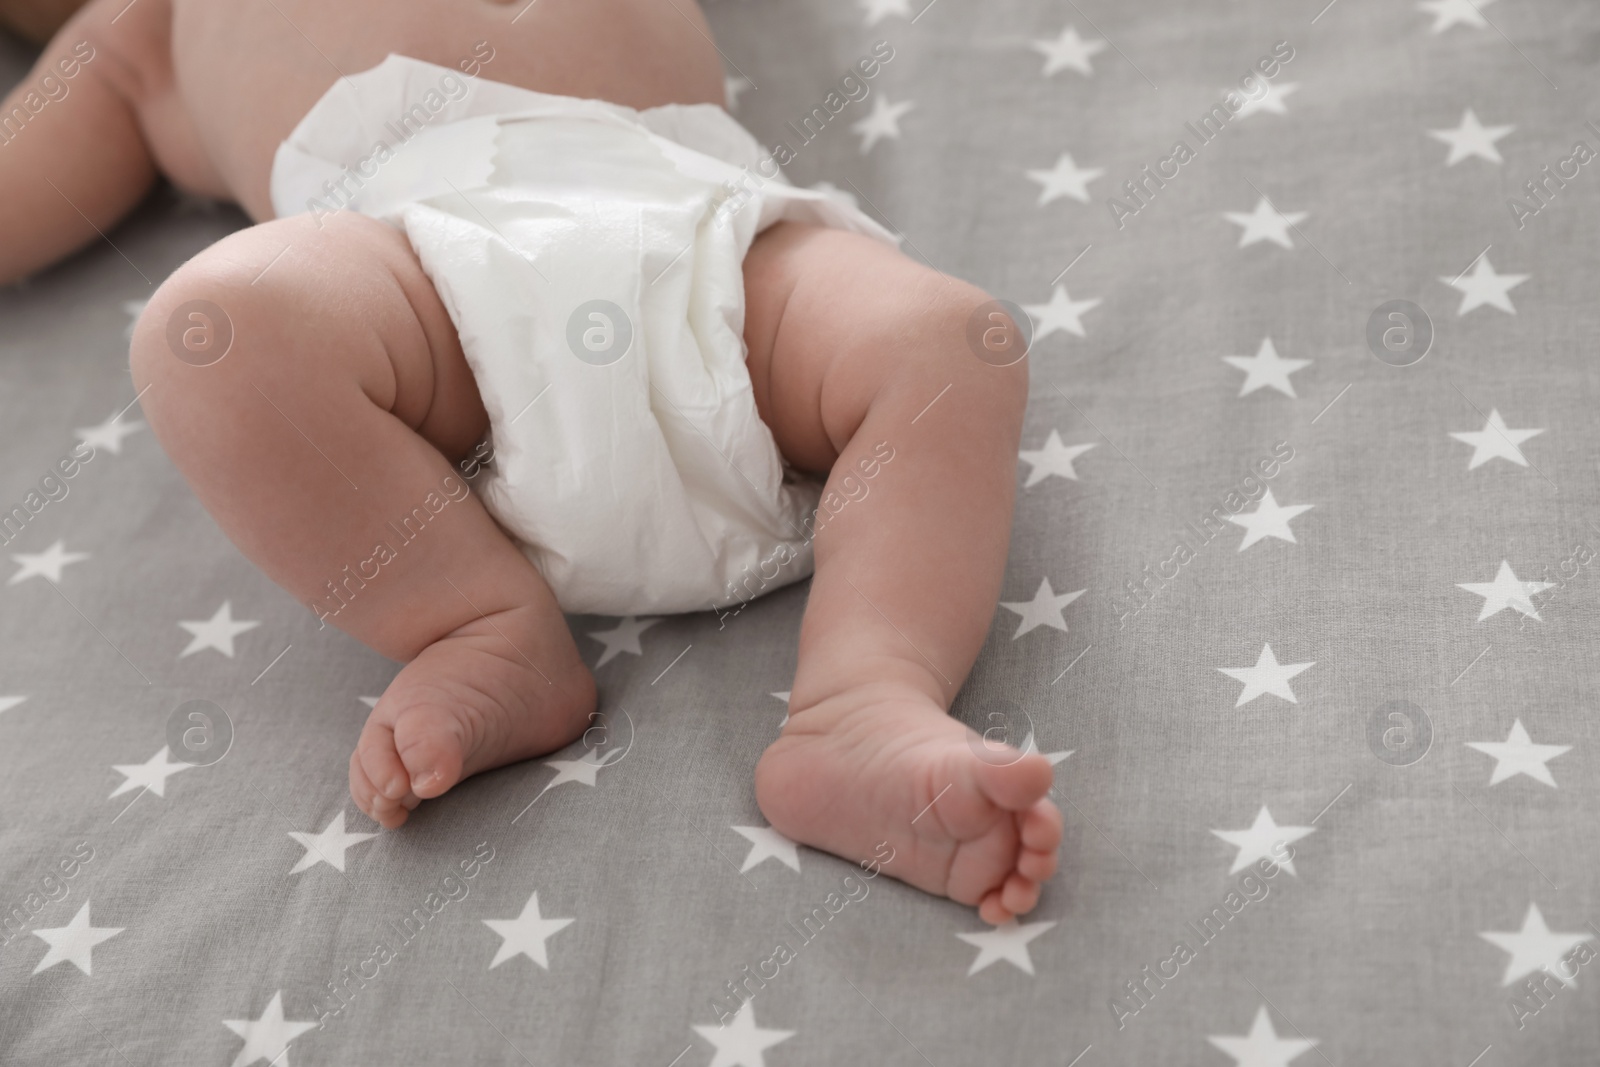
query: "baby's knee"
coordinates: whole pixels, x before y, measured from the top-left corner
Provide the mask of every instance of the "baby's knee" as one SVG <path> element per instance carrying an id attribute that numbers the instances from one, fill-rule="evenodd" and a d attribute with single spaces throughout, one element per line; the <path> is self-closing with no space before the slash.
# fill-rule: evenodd
<path id="1" fill-rule="evenodd" d="M 235 337 L 234 315 L 226 310 L 252 298 L 246 289 L 237 284 L 227 263 L 213 266 L 204 255 L 181 266 L 163 283 L 147 303 L 134 328 L 129 356 L 135 387 L 142 390 L 203 383 L 218 376 L 191 373 L 223 361 L 232 350 Z"/>
<path id="2" fill-rule="evenodd" d="M 894 305 L 898 308 L 896 328 L 912 342 L 901 346 L 896 374 L 933 395 L 948 386 L 952 394 L 959 390 L 964 403 L 980 406 L 988 423 L 999 428 L 1019 427 L 1028 400 L 1030 323 L 1016 320 L 1006 306 L 973 284 L 929 270 L 922 270 Z"/>

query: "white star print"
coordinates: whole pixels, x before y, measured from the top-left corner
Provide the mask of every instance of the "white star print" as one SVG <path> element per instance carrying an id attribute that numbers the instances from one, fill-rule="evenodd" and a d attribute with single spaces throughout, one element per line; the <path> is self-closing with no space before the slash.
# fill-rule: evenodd
<path id="1" fill-rule="evenodd" d="M 746 1000 L 730 1022 L 724 1025 L 712 1026 L 695 1025 L 691 1028 L 701 1037 L 712 1044 L 716 1053 L 709 1067 L 765 1067 L 764 1051 L 794 1036 L 795 1031 L 758 1028 L 756 1024 L 752 1000 Z"/>
<path id="2" fill-rule="evenodd" d="M 1207 1039 L 1212 1045 L 1235 1060 L 1235 1067 L 1286 1067 L 1294 1059 L 1315 1046 L 1316 1039 L 1290 1038 L 1279 1038 L 1270 1020 L 1267 1007 L 1263 1005 L 1259 1008 L 1248 1035 L 1241 1036 L 1211 1035 Z"/>
<path id="3" fill-rule="evenodd" d="M 167 778 L 196 765 L 184 762 L 173 763 L 168 760 L 169 749 L 164 745 L 148 762 L 137 765 L 114 765 L 112 769 L 124 775 L 126 779 L 107 797 L 109 799 L 136 789 L 146 789 L 158 797 L 163 796 Z"/>
<path id="4" fill-rule="evenodd" d="M 1240 668 L 1218 668 L 1218 670 L 1245 685 L 1234 707 L 1240 707 L 1264 694 L 1271 694 L 1293 703 L 1298 702 L 1289 684 L 1290 680 L 1313 665 L 1315 661 L 1280 665 L 1268 642 L 1263 648 L 1254 667 Z"/>
<path id="5" fill-rule="evenodd" d="M 568 782 L 576 782 L 591 787 L 596 786 L 598 772 L 615 757 L 620 757 L 623 750 L 612 748 L 602 752 L 598 749 L 592 749 L 576 760 L 557 759 L 544 761 L 544 765 L 554 768 L 557 772 L 556 776 L 548 782 L 540 792 L 541 796 L 555 787 Z"/>
<path id="6" fill-rule="evenodd" d="M 1029 488 L 1052 476 L 1058 476 L 1075 481 L 1079 480 L 1073 465 L 1076 458 L 1094 447 L 1095 443 L 1067 446 L 1063 444 L 1058 431 L 1052 429 L 1043 447 L 1039 449 L 1019 451 L 1019 458 L 1029 463 L 1032 467 L 1023 488 Z"/>
<path id="7" fill-rule="evenodd" d="M 797 844 L 769 827 L 743 826 L 731 826 L 733 830 L 750 842 L 752 846 L 740 869 L 740 873 L 745 873 L 768 859 L 775 859 L 796 872 L 800 870 Z"/>
<path id="8" fill-rule="evenodd" d="M 18 706 L 27 700 L 27 696 L 23 695 L 21 696 L 0 696 L 0 715 Z"/>
<path id="9" fill-rule="evenodd" d="M 1431 28 L 1432 34 L 1439 34 L 1453 26 L 1459 24 L 1480 28 L 1485 28 L 1488 24 L 1480 9 L 1491 4 L 1495 0 L 1421 0 L 1417 8 L 1433 15 L 1435 20 Z"/>
<path id="10" fill-rule="evenodd" d="M 121 421 L 122 412 L 118 412 L 109 417 L 106 422 L 93 427 L 79 428 L 74 431 L 79 440 L 95 449 L 103 449 L 112 454 L 120 454 L 123 438 L 144 428 L 145 424 L 141 422 L 125 423 Z"/>
<path id="11" fill-rule="evenodd" d="M 1290 229 L 1310 216 L 1307 212 L 1279 213 L 1263 195 L 1252 212 L 1223 212 L 1225 218 L 1243 228 L 1238 247 L 1243 248 L 1261 241 L 1269 241 L 1287 249 L 1294 249 L 1289 233 Z"/>
<path id="12" fill-rule="evenodd" d="M 770 695 L 782 701 L 785 705 L 785 713 L 779 724 L 780 731 L 788 722 L 789 716 L 787 706 L 789 704 L 791 693 L 790 691 L 772 692 Z"/>
<path id="13" fill-rule="evenodd" d="M 1552 788 L 1559 788 L 1547 765 L 1548 761 L 1571 750 L 1571 745 L 1535 744 L 1518 717 L 1504 742 L 1466 742 L 1468 747 L 1490 756 L 1496 760 L 1489 784 L 1494 786 L 1516 775 L 1525 775 Z"/>
<path id="14" fill-rule="evenodd" d="M 1048 77 L 1066 69 L 1072 69 L 1085 76 L 1093 76 L 1091 58 L 1108 47 L 1105 41 L 1092 38 L 1081 38 L 1073 25 L 1068 25 L 1057 39 L 1037 39 L 1030 42 L 1029 47 L 1045 56 L 1043 75 Z"/>
<path id="15" fill-rule="evenodd" d="M 1246 533 L 1239 547 L 1240 552 L 1266 537 L 1273 537 L 1293 543 L 1297 543 L 1289 524 L 1291 519 L 1311 509 L 1315 505 L 1300 505 L 1282 506 L 1277 503 L 1271 490 L 1267 489 L 1256 510 L 1229 517 L 1229 521 L 1245 528 Z"/>
<path id="16" fill-rule="evenodd" d="M 1482 431 L 1451 432 L 1450 436 L 1454 439 L 1473 446 L 1474 452 L 1469 461 L 1468 470 L 1473 470 L 1495 458 L 1502 458 L 1525 468 L 1529 464 L 1518 446 L 1529 439 L 1544 432 L 1544 428 L 1524 429 L 1509 429 L 1497 409 L 1492 410 Z"/>
<path id="17" fill-rule="evenodd" d="M 1032 169 L 1025 171 L 1028 177 L 1043 186 L 1037 204 L 1042 206 L 1062 197 L 1067 197 L 1085 203 L 1090 201 L 1088 183 L 1105 174 L 1103 168 L 1081 168 L 1075 163 L 1071 154 L 1064 151 L 1051 169 Z"/>
<path id="18" fill-rule="evenodd" d="M 1043 579 L 1030 602 L 1001 602 L 1000 606 L 1021 616 L 1018 628 L 1013 637 L 1014 641 L 1038 626 L 1047 626 L 1068 633 L 1068 628 L 1061 611 L 1086 592 L 1086 589 L 1059 595 L 1054 593 L 1047 577 Z"/>
<path id="19" fill-rule="evenodd" d="M 959 939 L 980 950 L 967 972 L 969 977 L 1002 960 L 1010 963 L 1031 977 L 1035 973 L 1028 947 L 1030 942 L 1057 925 L 1056 921 L 1045 921 L 1020 924 L 1014 918 L 1000 925 L 978 933 L 956 933 Z"/>
<path id="20" fill-rule="evenodd" d="M 292 831 L 287 834 L 302 846 L 306 851 L 289 873 L 294 874 L 310 869 L 320 863 L 326 863 L 342 873 L 346 868 L 345 852 L 353 846 L 374 838 L 377 834 L 345 833 L 345 812 L 341 809 L 324 830 L 316 834 Z"/>
<path id="21" fill-rule="evenodd" d="M 1045 757 L 1053 768 L 1068 758 L 1077 750 L 1063 750 L 1049 753 L 1039 752 L 1033 733 L 1030 731 L 1019 748 L 1025 754 L 1037 752 Z"/>
<path id="22" fill-rule="evenodd" d="M 1290 359 L 1280 357 L 1271 338 L 1267 337 L 1261 343 L 1255 356 L 1249 357 L 1235 355 L 1223 356 L 1222 360 L 1237 369 L 1245 371 L 1247 376 L 1238 395 L 1242 397 L 1264 387 L 1270 387 L 1291 398 L 1297 398 L 1289 375 L 1309 365 L 1314 361 L 1307 359 Z"/>
<path id="23" fill-rule="evenodd" d="M 1308 826 L 1280 826 L 1275 823 L 1266 805 L 1262 805 L 1251 827 L 1237 831 L 1211 830 L 1214 835 L 1239 850 L 1229 873 L 1234 874 L 1263 859 L 1267 859 L 1296 877 L 1292 856 L 1279 857 L 1280 847 L 1290 845 L 1314 832 L 1316 828 Z"/>
<path id="24" fill-rule="evenodd" d="M 621 619 L 615 628 L 604 631 L 590 632 L 586 635 L 605 644 L 605 650 L 596 665 L 596 670 L 618 655 L 624 652 L 642 656 L 642 647 L 639 639 L 642 633 L 662 620 L 658 618 L 639 619 L 633 616 L 628 616 Z"/>
<path id="25" fill-rule="evenodd" d="M 1501 274 L 1495 272 L 1486 253 L 1478 259 L 1471 274 L 1454 278 L 1440 277 L 1441 281 L 1464 294 L 1458 312 L 1458 318 L 1481 306 L 1488 305 L 1511 314 L 1517 314 L 1509 296 L 1509 290 L 1529 279 L 1532 275 L 1511 273 Z"/>
<path id="26" fill-rule="evenodd" d="M 1102 302 L 1098 297 L 1075 302 L 1071 299 L 1064 285 L 1057 285 L 1048 304 L 1027 305 L 1022 309 L 1034 320 L 1035 330 L 1033 341 L 1039 341 L 1060 329 L 1079 337 L 1086 336 L 1079 316 L 1098 306 Z"/>
<path id="27" fill-rule="evenodd" d="M 506 920 L 482 920 L 487 926 L 502 938 L 502 942 L 488 968 L 492 969 L 519 955 L 525 955 L 542 969 L 549 970 L 546 942 L 552 935 L 575 922 L 572 918 L 544 918 L 541 913 L 536 890 L 531 895 L 517 918 Z"/>
<path id="28" fill-rule="evenodd" d="M 260 621 L 245 620 L 235 621 L 231 615 L 231 601 L 224 601 L 209 620 L 199 621 L 181 621 L 177 624 L 191 634 L 191 640 L 177 657 L 181 659 L 200 651 L 209 649 L 217 651 L 231 659 L 234 655 L 234 637 L 260 626 Z"/>
<path id="29" fill-rule="evenodd" d="M 912 15 L 909 4 L 909 0 L 857 0 L 866 17 L 866 25 L 870 27 L 884 18 L 893 15 L 910 19 Z"/>
<path id="30" fill-rule="evenodd" d="M 1299 83 L 1293 82 L 1276 83 L 1266 80 L 1266 90 L 1259 98 L 1244 97 L 1244 104 L 1236 114 L 1235 118 L 1242 119 L 1259 112 L 1266 112 L 1276 114 L 1287 114 L 1287 109 L 1284 99 L 1299 89 Z"/>
<path id="31" fill-rule="evenodd" d="M 58 540 L 42 553 L 16 553 L 11 556 L 12 560 L 20 564 L 21 568 L 12 575 L 6 584 L 14 585 L 33 577 L 42 577 L 53 584 L 61 581 L 63 568 L 68 565 L 90 558 L 88 553 L 68 552 L 63 541 Z"/>
<path id="32" fill-rule="evenodd" d="M 728 102 L 728 111 L 737 110 L 740 96 L 748 89 L 754 87 L 748 79 L 741 76 L 734 75 L 725 77 L 724 82 L 725 95 Z"/>
<path id="33" fill-rule="evenodd" d="M 91 952 L 95 946 L 123 932 L 124 928 L 97 928 L 90 924 L 90 903 L 87 899 L 67 926 L 58 928 L 36 929 L 31 932 L 46 942 L 49 949 L 32 973 L 37 974 L 60 963 L 70 962 L 86 975 L 91 975 Z"/>
<path id="34" fill-rule="evenodd" d="M 1531 596 L 1551 587 L 1555 583 L 1532 581 L 1519 581 L 1507 560 L 1503 560 L 1493 582 L 1483 583 L 1457 583 L 1458 587 L 1485 598 L 1477 621 L 1481 622 L 1506 609 L 1510 608 L 1537 621 L 1542 621 L 1531 602 Z"/>
<path id="35" fill-rule="evenodd" d="M 1591 935 L 1584 933 L 1557 933 L 1550 931 L 1537 905 L 1531 901 L 1521 930 L 1514 932 L 1481 932 L 1479 936 L 1511 955 L 1503 979 L 1503 986 L 1507 986 L 1536 971 L 1546 971 L 1571 988 L 1577 984 L 1571 968 L 1557 966 L 1565 955 L 1582 943 L 1591 940 Z"/>
<path id="36" fill-rule="evenodd" d="M 897 139 L 901 136 L 898 120 L 916 106 L 909 100 L 893 105 L 884 94 L 880 94 L 875 100 L 872 113 L 852 125 L 852 130 L 862 138 L 860 149 L 861 154 L 867 154 L 882 138 Z"/>
<path id="37" fill-rule="evenodd" d="M 223 1024 L 246 1042 L 230 1067 L 248 1067 L 258 1061 L 267 1061 L 270 1067 L 290 1067 L 289 1044 L 299 1036 L 315 1027 L 316 1023 L 285 1021 L 281 991 L 276 991 L 260 1018 L 253 1020 L 224 1020 Z"/>
<path id="38" fill-rule="evenodd" d="M 1464 111 L 1460 124 L 1456 127 L 1447 129 L 1430 129 L 1426 132 L 1431 137 L 1448 145 L 1450 149 L 1446 162 L 1446 166 L 1453 166 L 1472 155 L 1497 164 L 1503 163 L 1502 158 L 1494 143 L 1515 130 L 1515 125 L 1484 127 L 1470 107 Z"/>

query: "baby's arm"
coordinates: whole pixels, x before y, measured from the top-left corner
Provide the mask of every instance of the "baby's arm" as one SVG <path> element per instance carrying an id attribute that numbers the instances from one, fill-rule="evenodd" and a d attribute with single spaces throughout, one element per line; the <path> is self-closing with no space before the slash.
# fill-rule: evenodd
<path id="1" fill-rule="evenodd" d="M 105 42 L 119 31 L 112 23 L 127 5 L 125 0 L 96 0 L 74 17 L 49 44 L 28 76 L 0 104 L 0 285 L 10 283 L 52 263 L 100 237 L 141 200 L 156 178 L 155 164 L 141 134 L 135 112 L 117 83 L 126 72 Z"/>

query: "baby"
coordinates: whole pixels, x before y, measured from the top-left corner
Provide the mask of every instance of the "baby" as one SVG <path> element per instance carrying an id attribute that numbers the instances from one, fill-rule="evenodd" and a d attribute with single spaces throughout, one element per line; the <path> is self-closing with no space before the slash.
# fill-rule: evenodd
<path id="1" fill-rule="evenodd" d="M 148 421 L 189 484 L 241 551 L 322 618 L 404 665 L 372 711 L 348 765 L 354 803 L 387 828 L 470 775 L 562 748 L 589 726 L 597 694 L 562 612 L 645 614 L 721 608 L 813 572 L 786 726 L 755 768 L 756 800 L 776 831 L 858 861 L 892 847 L 887 873 L 1002 923 L 1032 909 L 1056 866 L 1062 824 L 1044 757 L 986 743 L 947 713 L 988 632 L 1006 560 L 1027 375 L 1016 325 L 981 291 L 915 263 L 850 203 L 786 184 L 769 156 L 723 111 L 723 72 L 705 20 L 690 0 L 417 0 L 403 4 L 309 0 L 93 0 L 62 27 L 0 114 L 0 284 L 14 282 L 101 238 L 164 176 L 185 191 L 238 203 L 256 223 L 186 262 L 156 290 L 134 332 L 130 363 Z"/>

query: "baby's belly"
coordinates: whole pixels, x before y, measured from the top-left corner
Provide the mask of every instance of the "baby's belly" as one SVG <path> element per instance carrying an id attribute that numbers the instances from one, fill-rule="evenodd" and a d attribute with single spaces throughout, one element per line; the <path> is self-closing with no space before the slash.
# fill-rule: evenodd
<path id="1" fill-rule="evenodd" d="M 332 5 L 323 0 L 174 0 L 173 61 L 177 89 L 217 177 L 257 221 L 271 217 L 269 178 L 275 148 L 339 76 L 360 73 L 394 52 L 542 92 L 601 99 L 640 108 L 669 103 L 723 102 L 721 67 L 705 22 L 693 0 L 541 0 L 498 3 L 487 0 L 352 0 Z"/>

